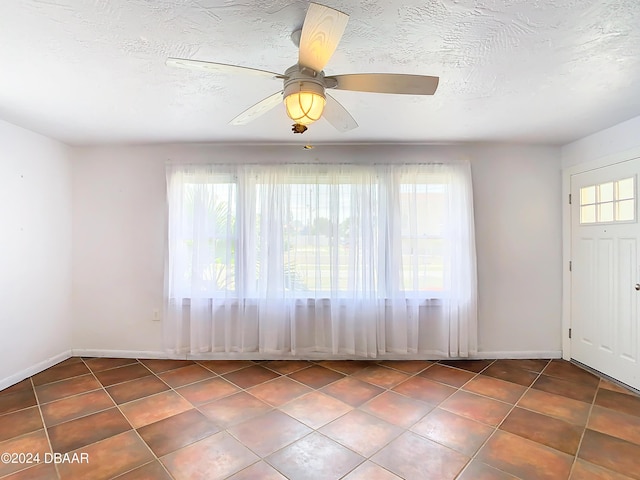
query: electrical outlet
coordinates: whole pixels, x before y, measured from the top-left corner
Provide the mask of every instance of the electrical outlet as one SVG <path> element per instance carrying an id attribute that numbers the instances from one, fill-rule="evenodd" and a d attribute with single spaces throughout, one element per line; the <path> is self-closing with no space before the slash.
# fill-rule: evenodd
<path id="1" fill-rule="evenodd" d="M 158 309 L 153 309 L 152 314 L 152 320 L 155 321 L 160 321 L 161 317 L 160 316 L 160 310 Z"/>

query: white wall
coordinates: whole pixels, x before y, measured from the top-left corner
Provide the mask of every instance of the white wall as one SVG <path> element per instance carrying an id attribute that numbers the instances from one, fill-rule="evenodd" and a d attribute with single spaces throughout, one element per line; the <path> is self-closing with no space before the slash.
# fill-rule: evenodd
<path id="1" fill-rule="evenodd" d="M 478 265 L 479 313 L 479 345 L 484 352 L 537 352 L 552 351 L 559 355 L 561 348 L 561 302 L 562 298 L 561 237 L 561 183 L 559 149 L 551 147 L 496 147 L 492 148 L 471 149 L 474 192 L 476 236 Z"/>
<path id="2" fill-rule="evenodd" d="M 71 169 L 67 146 L 0 120 L 0 390 L 65 358 L 71 351 L 71 245 L 72 234 L 71 213 Z"/>
<path id="3" fill-rule="evenodd" d="M 487 355 L 559 355 L 561 319 L 561 250 L 560 153 L 558 148 L 519 146 L 321 146 L 306 152 L 298 146 L 189 146 L 168 145 L 141 147 L 102 147 L 74 149 L 73 178 L 74 251 L 73 256 L 74 321 L 73 348 L 86 353 L 130 354 L 139 351 L 162 354 L 161 323 L 152 321 L 153 309 L 162 307 L 165 230 L 165 161 L 169 159 L 188 162 L 214 161 L 223 162 L 272 161 L 367 162 L 432 160 L 439 158 L 469 158 L 472 162 L 477 238 L 479 288 L 479 349 Z"/>
<path id="4" fill-rule="evenodd" d="M 573 166 L 594 161 L 619 154 L 623 157 L 625 152 L 634 151 L 640 149 L 640 116 L 638 116 L 609 128 L 598 132 L 563 146 L 561 152 L 563 169 Z M 634 152 L 633 156 L 638 156 L 639 152 Z"/>

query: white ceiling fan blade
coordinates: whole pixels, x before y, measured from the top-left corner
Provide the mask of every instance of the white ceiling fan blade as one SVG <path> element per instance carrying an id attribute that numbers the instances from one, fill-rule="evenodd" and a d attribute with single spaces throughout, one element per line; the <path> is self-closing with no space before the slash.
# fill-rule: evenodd
<path id="1" fill-rule="evenodd" d="M 167 66 L 218 73 L 244 74 L 261 76 L 276 77 L 280 75 L 278 73 L 234 65 L 186 59 L 169 57 L 166 61 Z"/>
<path id="2" fill-rule="evenodd" d="M 334 128 L 343 133 L 358 127 L 357 122 L 349 113 L 335 98 L 325 92 L 326 100 L 323 116 Z"/>
<path id="3" fill-rule="evenodd" d="M 282 96 L 283 91 L 279 91 L 268 97 L 262 100 L 248 109 L 246 110 L 229 122 L 232 125 L 244 125 L 254 120 L 275 107 L 283 101 Z"/>
<path id="4" fill-rule="evenodd" d="M 310 3 L 304 22 L 301 34 L 299 49 L 299 65 L 310 68 L 317 72 L 321 72 L 335 51 L 342 37 L 349 18 L 347 14 L 325 6 L 314 3 Z"/>
<path id="5" fill-rule="evenodd" d="M 354 74 L 338 75 L 326 77 L 326 81 L 336 80 L 337 82 L 335 89 L 366 92 L 398 94 L 423 95 L 433 95 L 438 87 L 439 77 L 417 75 L 399 74 L 377 74 Z"/>

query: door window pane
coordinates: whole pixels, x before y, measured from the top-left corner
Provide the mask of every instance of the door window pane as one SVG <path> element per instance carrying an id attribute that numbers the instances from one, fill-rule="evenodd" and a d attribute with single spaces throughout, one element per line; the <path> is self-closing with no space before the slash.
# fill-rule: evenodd
<path id="1" fill-rule="evenodd" d="M 616 221 L 633 221 L 635 217 L 635 200 L 631 199 L 617 202 L 616 207 Z"/>
<path id="2" fill-rule="evenodd" d="M 596 200 L 595 194 L 596 188 L 595 186 L 587 186 L 589 187 L 584 187 L 580 189 L 580 204 L 582 205 L 591 204 L 595 204 Z"/>
<path id="3" fill-rule="evenodd" d="M 614 191 L 613 186 L 613 182 L 610 182 L 599 185 L 599 195 L 598 202 L 609 202 L 613 201 L 613 193 Z"/>
<path id="4" fill-rule="evenodd" d="M 614 220 L 613 209 L 613 202 L 603 203 L 598 205 L 598 222 L 610 222 Z"/>
<path id="5" fill-rule="evenodd" d="M 635 177 L 631 177 L 624 179 L 611 181 L 596 185 L 587 186 L 580 189 L 580 223 L 585 224 L 598 223 L 627 222 L 635 220 Z"/>
<path id="6" fill-rule="evenodd" d="M 617 184 L 618 192 L 617 199 L 621 200 L 634 198 L 634 178 L 633 177 L 618 181 Z"/>
<path id="7" fill-rule="evenodd" d="M 580 212 L 580 223 L 584 224 L 589 223 L 596 223 L 596 209 L 595 205 L 589 205 L 581 207 Z"/>

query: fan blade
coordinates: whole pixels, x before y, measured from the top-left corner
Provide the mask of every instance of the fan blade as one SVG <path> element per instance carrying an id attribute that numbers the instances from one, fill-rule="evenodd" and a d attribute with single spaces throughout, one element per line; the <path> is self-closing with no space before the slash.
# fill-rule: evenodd
<path id="1" fill-rule="evenodd" d="M 397 74 L 348 74 L 325 77 L 325 80 L 329 82 L 333 80 L 337 81 L 336 89 L 344 90 L 379 93 L 421 95 L 433 95 L 438 87 L 439 77 L 417 75 Z"/>
<path id="2" fill-rule="evenodd" d="M 275 107 L 282 102 L 282 96 L 283 92 L 279 91 L 262 100 L 248 109 L 246 110 L 229 122 L 232 125 L 244 125 L 254 120 Z"/>
<path id="3" fill-rule="evenodd" d="M 344 13 L 325 6 L 314 3 L 310 3 L 304 22 L 301 34 L 299 49 L 299 65 L 310 68 L 317 72 L 321 72 L 335 51 L 343 35 L 349 16 Z"/>
<path id="4" fill-rule="evenodd" d="M 349 113 L 334 97 L 325 92 L 326 100 L 323 116 L 334 128 L 343 133 L 358 127 L 357 122 Z"/>
<path id="5" fill-rule="evenodd" d="M 246 74 L 251 75 L 276 77 L 280 74 L 272 72 L 246 67 L 210 62 L 170 57 L 166 61 L 167 66 L 206 71 L 216 73 Z"/>

